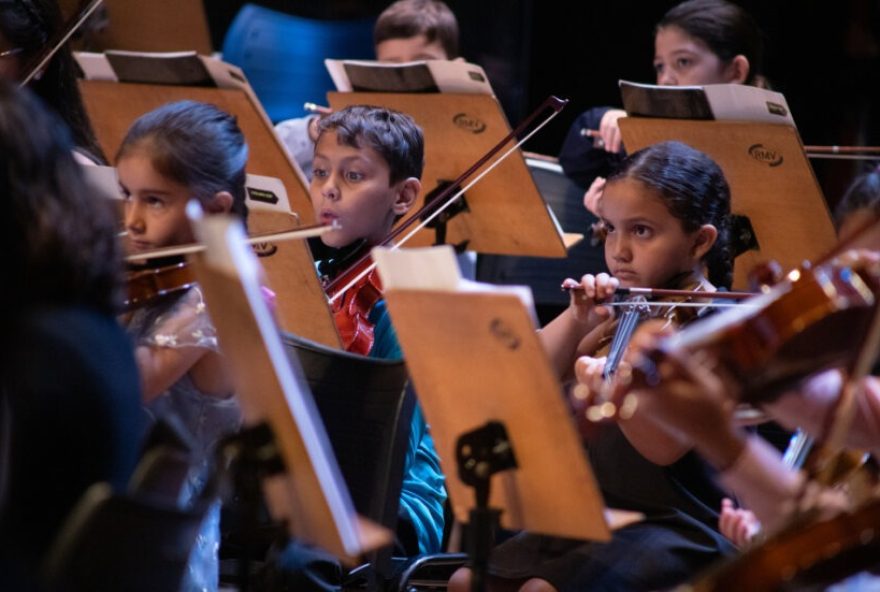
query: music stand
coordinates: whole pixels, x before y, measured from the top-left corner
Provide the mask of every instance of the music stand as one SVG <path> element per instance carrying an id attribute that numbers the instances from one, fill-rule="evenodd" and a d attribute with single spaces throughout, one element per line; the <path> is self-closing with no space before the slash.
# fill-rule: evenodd
<path id="1" fill-rule="evenodd" d="M 632 116 L 619 120 L 623 142 L 630 153 L 659 142 L 670 140 L 680 141 L 704 152 L 714 159 L 722 169 L 730 186 L 733 214 L 745 217 L 743 231 L 753 236 L 740 239 L 752 246 L 735 259 L 734 286 L 747 286 L 747 272 L 760 264 L 774 259 L 785 269 L 793 268 L 828 251 L 836 242 L 835 232 L 828 207 L 808 160 L 798 133 L 793 124 L 780 117 L 780 123 L 750 121 L 679 119 Z M 661 88 L 663 94 L 693 93 L 693 89 Z"/>
<path id="2" fill-rule="evenodd" d="M 89 50 L 118 49 L 141 51 L 171 51 L 194 50 L 203 55 L 210 55 L 212 51 L 211 38 L 203 0 L 154 0 L 147 2 L 136 0 L 104 0 L 108 15 L 106 25 L 95 31 L 88 31 L 75 46 L 87 45 Z M 60 0 L 59 4 L 65 16 L 73 13 L 81 3 L 77 0 Z"/>
<path id="3" fill-rule="evenodd" d="M 81 91 L 98 139 L 107 154 L 115 154 L 126 132 L 136 118 L 168 102 L 187 99 L 210 103 L 235 116 L 249 146 L 248 173 L 279 178 L 286 189 L 292 213 L 256 213 L 249 221 L 250 231 L 255 234 L 279 231 L 300 223 L 312 224 L 314 217 L 303 177 L 282 146 L 260 104 L 238 68 L 215 59 L 197 55 L 135 54 L 75 54 L 89 79 L 80 82 Z M 278 296 L 278 318 L 284 329 L 325 345 L 339 348 L 339 339 L 307 245 L 301 241 L 276 242 L 262 249 L 262 261 L 271 287 Z M 145 80 L 152 73 L 160 72 L 165 84 L 114 82 L 130 76 Z M 181 86 L 167 83 L 176 76 L 187 76 L 190 83 L 201 78 L 206 86 Z"/>
<path id="4" fill-rule="evenodd" d="M 386 301 L 436 447 L 456 518 L 466 522 L 471 504 L 470 486 L 476 490 L 476 519 L 484 524 L 492 519 L 490 507 L 502 509 L 501 524 L 510 529 L 523 529 L 562 537 L 609 541 L 612 528 L 634 521 L 639 515 L 629 512 L 606 514 L 602 499 L 554 370 L 540 342 L 533 321 L 521 298 L 508 288 L 483 285 L 482 291 L 457 291 L 457 272 L 451 248 L 393 251 L 376 248 L 373 252 L 385 290 Z M 474 539 L 486 544 L 486 534 L 476 534 Z M 484 562 L 488 551 L 474 550 Z M 430 276 L 424 283 L 415 268 Z"/>
<path id="5" fill-rule="evenodd" d="M 391 543 L 393 535 L 387 530 L 356 515 L 298 360 L 285 352 L 277 326 L 260 290 L 257 258 L 244 243 L 244 233 L 240 224 L 220 215 L 193 221 L 196 235 L 206 246 L 204 257 L 193 258 L 196 273 L 212 315 L 222 349 L 231 369 L 246 426 L 268 425 L 284 470 L 263 480 L 263 490 L 273 519 L 286 522 L 292 536 L 324 548 L 348 563 L 366 552 Z"/>
<path id="6" fill-rule="evenodd" d="M 462 208 L 446 223 L 444 242 L 481 253 L 564 258 L 567 254 L 561 231 L 555 224 L 519 150 L 465 193 Z M 421 126 L 425 139 L 425 168 L 422 178 L 423 192 L 412 211 L 417 211 L 434 188 L 442 187 L 457 178 L 511 131 L 507 121 L 496 99 L 492 95 L 451 93 L 419 94 L 394 93 L 330 92 L 327 99 L 334 111 L 353 104 L 377 105 L 407 113 Z M 436 232 L 425 229 L 408 242 L 408 246 L 423 246 L 436 243 Z"/>

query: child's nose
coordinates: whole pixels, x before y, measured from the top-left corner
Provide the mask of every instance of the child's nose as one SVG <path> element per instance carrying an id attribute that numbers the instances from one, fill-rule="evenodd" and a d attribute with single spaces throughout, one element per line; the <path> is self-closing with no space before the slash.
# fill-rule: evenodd
<path id="1" fill-rule="evenodd" d="M 143 213 L 141 208 L 136 200 L 131 200 L 126 204 L 124 221 L 125 223 L 125 227 L 129 232 L 138 233 L 143 233 L 145 226 L 143 219 Z"/>
<path id="2" fill-rule="evenodd" d="M 663 86 L 673 86 L 677 85 L 677 80 L 674 74 L 667 69 L 658 75 L 657 80 L 657 84 Z"/>
<path id="3" fill-rule="evenodd" d="M 613 248 L 613 252 L 612 254 L 615 260 L 620 261 L 628 261 L 632 259 L 632 255 L 631 250 L 626 242 L 622 240 L 619 240 L 614 243 Z"/>

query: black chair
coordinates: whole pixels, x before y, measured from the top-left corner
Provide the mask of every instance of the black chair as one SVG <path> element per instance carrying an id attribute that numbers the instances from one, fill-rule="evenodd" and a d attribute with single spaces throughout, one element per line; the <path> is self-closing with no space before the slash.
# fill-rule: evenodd
<path id="1" fill-rule="evenodd" d="M 209 505 L 201 501 L 186 509 L 178 508 L 176 497 L 164 499 L 159 493 L 114 493 L 108 483 L 97 483 L 88 489 L 72 512 L 47 556 L 43 567 L 48 589 L 66 592 L 125 590 L 133 592 L 179 589 L 197 535 Z M 147 473 L 155 474 L 158 460 L 152 456 Z"/>
<path id="2" fill-rule="evenodd" d="M 283 341 L 290 357 L 300 365 L 311 390 L 343 477 L 349 489 L 355 509 L 364 516 L 394 531 L 396 527 L 405 460 L 415 400 L 413 393 L 407 388 L 407 371 L 404 362 L 375 359 L 330 348 L 291 334 L 282 334 Z M 389 577 L 391 548 L 381 551 L 369 559 L 372 569 L 379 578 Z M 366 577 L 366 570 L 362 569 L 352 574 L 353 578 Z"/>

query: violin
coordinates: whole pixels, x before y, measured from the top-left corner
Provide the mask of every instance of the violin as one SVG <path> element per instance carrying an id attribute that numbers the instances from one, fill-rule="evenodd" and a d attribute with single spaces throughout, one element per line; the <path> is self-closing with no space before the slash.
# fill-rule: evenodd
<path id="1" fill-rule="evenodd" d="M 369 247 L 365 241 L 360 241 L 354 245 L 337 251 L 335 256 L 319 261 L 318 272 L 329 297 L 331 310 L 344 350 L 363 355 L 368 355 L 374 340 L 374 328 L 369 319 L 370 311 L 382 297 L 381 282 L 375 269 L 371 269 L 362 274 L 360 272 L 372 262 L 367 252 Z M 356 271 L 359 278 L 342 293 L 335 292 L 330 286 L 339 269 L 344 268 L 353 260 L 359 260 L 359 265 L 348 268 Z"/>
<path id="2" fill-rule="evenodd" d="M 133 254 L 126 258 L 129 265 L 126 278 L 127 290 L 123 308 L 128 311 L 150 304 L 164 297 L 186 291 L 196 283 L 195 273 L 182 256 L 186 254 L 202 252 L 205 246 L 197 243 L 156 249 Z M 307 238 L 318 236 L 337 227 L 333 225 L 313 225 L 271 233 L 253 235 L 247 238 L 249 245 L 271 240 L 275 241 Z M 136 263 L 145 261 L 150 263 L 146 265 Z"/>
<path id="3" fill-rule="evenodd" d="M 195 273 L 185 260 L 178 259 L 167 264 L 167 260 L 159 260 L 166 264 L 145 267 L 141 266 L 129 268 L 126 275 L 126 297 L 124 303 L 124 310 L 129 311 L 152 304 L 157 301 L 168 296 L 184 292 L 196 284 Z"/>

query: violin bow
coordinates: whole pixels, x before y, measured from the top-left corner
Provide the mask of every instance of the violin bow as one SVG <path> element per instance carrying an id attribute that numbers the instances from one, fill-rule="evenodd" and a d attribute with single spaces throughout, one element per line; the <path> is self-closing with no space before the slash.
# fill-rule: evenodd
<path id="1" fill-rule="evenodd" d="M 45 48 L 30 61 L 25 69 L 26 73 L 19 84 L 21 88 L 30 83 L 46 66 L 53 57 L 70 38 L 85 22 L 103 2 L 103 0 L 93 0 L 89 4 L 67 22 L 56 34 L 54 39 L 44 47 Z"/>
<path id="2" fill-rule="evenodd" d="M 276 241 L 298 240 L 320 236 L 329 231 L 339 228 L 339 224 L 335 223 L 328 225 L 312 225 L 294 229 L 251 236 L 246 238 L 246 243 L 251 245 L 263 242 Z M 205 244 L 197 243 L 188 244 L 156 249 L 132 254 L 126 257 L 126 262 L 136 262 L 167 257 L 172 257 L 205 251 Z"/>
<path id="3" fill-rule="evenodd" d="M 424 205 L 390 233 L 382 243 L 387 246 L 390 242 L 390 248 L 397 249 L 454 203 L 457 199 L 505 160 L 560 113 L 569 101 L 551 95 L 534 111 L 513 130 L 476 162 L 429 202 Z M 336 290 L 345 278 L 344 272 L 328 284 L 327 291 L 334 294 L 328 299 L 331 304 L 375 268 L 374 261 L 344 285 L 341 289 Z M 551 113 L 478 175 L 456 191 L 457 188 L 501 151 L 512 140 L 516 138 L 532 125 L 539 115 L 549 109 Z M 392 241 L 406 231 L 411 222 L 418 219 L 428 211 L 435 208 L 435 210 L 397 242 Z M 350 269 L 361 265 L 371 256 L 366 252 Z"/>

